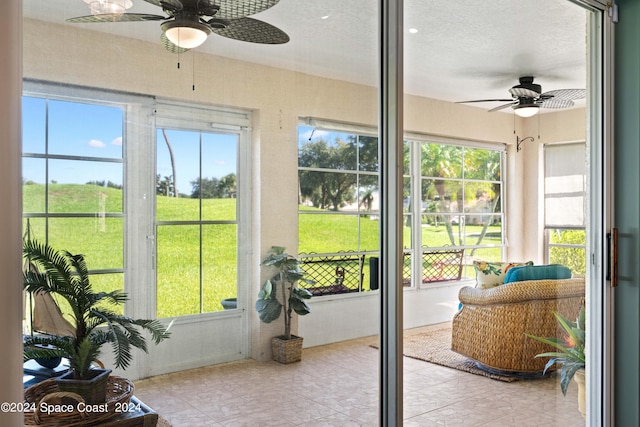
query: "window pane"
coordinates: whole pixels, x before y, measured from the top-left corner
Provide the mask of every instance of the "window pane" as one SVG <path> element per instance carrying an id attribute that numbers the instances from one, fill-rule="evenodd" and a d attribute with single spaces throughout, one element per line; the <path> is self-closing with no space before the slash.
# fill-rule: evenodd
<path id="1" fill-rule="evenodd" d="M 23 184 L 23 198 L 22 200 L 24 213 L 45 213 L 45 185 L 46 179 L 45 175 L 46 167 L 46 159 L 23 158 L 22 162 Z"/>
<path id="2" fill-rule="evenodd" d="M 403 211 L 406 212 L 410 212 L 411 208 L 411 178 L 406 176 L 403 180 Z"/>
<path id="3" fill-rule="evenodd" d="M 460 223 L 460 217 L 456 215 L 440 214 L 436 215 L 422 215 L 422 247 L 437 247 L 458 246 L 462 244 L 464 235 L 463 228 Z"/>
<path id="4" fill-rule="evenodd" d="M 423 176 L 428 177 L 451 178 L 462 178 L 462 147 L 431 143 L 422 143 L 422 163 L 421 172 Z"/>
<path id="5" fill-rule="evenodd" d="M 502 245 L 502 230 L 501 217 L 497 215 L 465 215 L 463 218 L 465 222 L 464 244 L 473 246 L 486 245 Z"/>
<path id="6" fill-rule="evenodd" d="M 299 252 L 304 253 L 316 252 L 317 253 L 328 253 L 357 250 L 358 246 L 358 215 L 322 214 L 299 214 Z"/>
<path id="7" fill-rule="evenodd" d="M 337 211 L 342 210 L 356 210 L 358 206 L 353 207 L 356 200 L 356 195 L 357 175 L 352 173 L 320 172 L 301 170 L 299 173 L 299 179 L 300 193 L 302 197 L 301 201 L 303 205 L 325 210 Z"/>
<path id="8" fill-rule="evenodd" d="M 485 182 L 465 182 L 465 194 L 464 212 L 480 213 L 489 213 L 500 212 L 500 205 L 499 201 L 500 191 L 500 184 L 489 183 Z"/>
<path id="9" fill-rule="evenodd" d="M 457 181 L 422 179 L 423 211 L 430 212 L 460 212 L 462 207 L 462 187 L 461 182 Z"/>
<path id="10" fill-rule="evenodd" d="M 356 140 L 356 136 L 334 132 L 320 131 L 316 130 L 310 140 L 299 137 L 299 167 L 305 167 L 355 171 L 357 167 Z M 367 148 L 372 147 L 368 143 Z M 366 160 L 371 161 L 368 157 Z"/>
<path id="11" fill-rule="evenodd" d="M 50 100 L 48 121 L 49 125 L 48 142 L 49 154 L 83 156 L 122 159 L 123 112 L 120 108 L 84 103 Z"/>
<path id="12" fill-rule="evenodd" d="M 360 175 L 359 180 L 360 187 L 358 193 L 358 202 L 359 210 L 368 212 L 375 211 L 379 211 L 379 187 L 378 176 L 366 175 Z"/>
<path id="13" fill-rule="evenodd" d="M 24 153 L 34 153 L 45 154 L 46 132 L 46 100 L 40 98 L 22 97 L 22 104 L 23 111 L 22 120 L 22 149 Z"/>
<path id="14" fill-rule="evenodd" d="M 116 188 L 122 188 L 123 176 L 123 164 L 119 162 L 103 162 L 97 161 L 67 160 L 51 159 L 49 162 L 49 182 L 61 184 L 84 184 L 89 183 Z"/>
<path id="15" fill-rule="evenodd" d="M 203 133 L 202 138 L 202 200 L 202 220 L 227 220 L 234 221 L 236 217 L 236 203 L 237 197 L 236 190 L 238 135 L 213 134 Z M 205 182 L 212 186 L 205 192 Z M 192 193 L 192 197 L 199 195 Z"/>
<path id="16" fill-rule="evenodd" d="M 378 215 L 360 215 L 360 245 L 358 250 L 365 251 L 375 251 L 379 250 L 379 229 L 380 223 Z"/>
<path id="17" fill-rule="evenodd" d="M 358 136 L 359 146 L 359 170 L 363 171 L 376 172 L 378 171 L 378 137 L 362 136 Z"/>
<path id="18" fill-rule="evenodd" d="M 413 218 L 411 214 L 405 214 L 403 217 L 404 224 L 403 229 L 403 248 L 408 249 L 413 247 L 412 231 L 412 224 Z"/>
<path id="19" fill-rule="evenodd" d="M 466 179 L 473 179 L 495 181 L 500 181 L 500 175 L 501 157 L 500 152 L 481 149 L 475 149 L 467 148 L 465 151 L 465 167 L 464 174 Z"/>
<path id="20" fill-rule="evenodd" d="M 570 268 L 573 274 L 586 274 L 586 230 L 568 230 L 556 229 L 554 230 L 548 230 L 549 236 L 549 262 L 552 264 L 561 264 Z"/>
<path id="21" fill-rule="evenodd" d="M 115 274 L 94 274 L 90 276 L 90 280 L 94 292 L 107 292 L 115 290 L 124 290 L 124 273 L 117 273 Z M 118 305 L 110 304 L 107 306 L 112 310 L 121 315 L 124 315 L 124 305 L 122 304 Z"/>
<path id="22" fill-rule="evenodd" d="M 403 146 L 403 175 L 409 175 L 411 170 L 411 152 L 412 142 L 410 141 L 404 141 Z"/>
<path id="23" fill-rule="evenodd" d="M 200 181 L 200 133 L 174 130 L 158 129 L 157 136 L 156 209 L 157 220 L 162 221 L 191 220 L 198 220 L 200 215 L 200 208 L 198 199 L 188 198 L 195 193 L 199 194 L 200 186 L 204 191 L 209 189 L 210 180 Z"/>
<path id="24" fill-rule="evenodd" d="M 157 317 L 162 318 L 200 313 L 200 227 L 196 225 L 182 225 L 178 226 L 158 226 L 157 231 Z"/>
<path id="25" fill-rule="evenodd" d="M 46 234 L 45 229 L 46 225 L 45 222 L 45 218 L 24 218 L 23 221 L 23 228 L 22 235 L 26 237 L 27 227 L 29 227 L 30 231 L 30 238 L 38 240 L 42 242 L 46 242 Z"/>
<path id="26" fill-rule="evenodd" d="M 121 178 L 118 182 L 102 179 L 87 179 L 86 184 L 74 183 L 65 183 L 52 178 L 48 188 L 48 197 L 49 211 L 53 213 L 123 213 L 122 204 L 123 196 Z M 122 165 L 118 164 L 95 162 L 82 162 L 70 160 L 49 160 L 51 177 L 57 176 L 59 171 L 65 170 L 65 174 L 69 171 L 79 174 L 85 174 L 85 178 L 96 177 L 103 178 L 107 175 L 117 176 L 119 173 L 122 177 Z"/>
<path id="27" fill-rule="evenodd" d="M 124 219 L 118 218 L 98 217 L 92 218 L 49 218 L 48 224 L 49 244 L 59 250 L 67 250 L 72 253 L 85 255 L 85 259 L 90 270 L 111 269 L 123 269 L 123 247 Z"/>
<path id="28" fill-rule="evenodd" d="M 204 225 L 202 229 L 202 245 L 203 251 L 202 262 L 203 290 L 203 312 L 209 312 L 222 310 L 221 301 L 226 298 L 232 298 L 237 297 L 237 226 L 233 224 L 226 224 L 222 225 Z"/>

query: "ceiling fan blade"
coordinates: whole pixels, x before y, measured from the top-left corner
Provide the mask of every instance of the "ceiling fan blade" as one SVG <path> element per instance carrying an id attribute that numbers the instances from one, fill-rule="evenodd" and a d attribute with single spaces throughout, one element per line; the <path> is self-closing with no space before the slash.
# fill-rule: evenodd
<path id="1" fill-rule="evenodd" d="M 175 54 L 180 54 L 189 51 L 190 49 L 180 47 L 176 45 L 168 39 L 164 32 L 162 32 L 160 37 L 161 43 L 164 48 L 168 51 Z"/>
<path id="2" fill-rule="evenodd" d="M 226 19 L 236 19 L 259 13 L 268 9 L 276 5 L 280 0 L 217 0 L 216 2 L 220 7 L 220 9 L 216 15 L 217 18 Z"/>
<path id="3" fill-rule="evenodd" d="M 251 18 L 245 17 L 242 18 L 230 20 L 228 26 L 222 29 L 216 28 L 212 28 L 212 32 L 225 37 L 246 42 L 266 44 L 283 44 L 289 42 L 289 37 L 286 33 L 274 26 L 265 22 Z"/>
<path id="4" fill-rule="evenodd" d="M 540 93 L 530 89 L 521 87 L 514 87 L 509 89 L 510 94 L 514 96 L 515 97 L 519 97 L 538 98 L 540 95 Z"/>
<path id="5" fill-rule="evenodd" d="M 163 10 L 178 11 L 183 9 L 183 3 L 179 0 L 143 0 L 146 2 L 157 6 L 162 8 Z"/>
<path id="6" fill-rule="evenodd" d="M 76 23 L 93 23 L 116 22 L 128 22 L 151 21 L 156 21 L 168 19 L 169 18 L 163 16 L 150 14 L 126 13 L 121 15 L 115 14 L 108 14 L 84 16 L 66 19 L 67 22 Z"/>
<path id="7" fill-rule="evenodd" d="M 515 105 L 515 102 L 511 102 L 507 104 L 506 104 L 493 108 L 487 111 L 489 112 L 493 112 L 501 110 L 511 106 Z"/>
<path id="8" fill-rule="evenodd" d="M 563 100 L 573 100 L 582 99 L 586 97 L 586 89 L 561 89 L 557 90 L 554 90 L 546 92 L 539 96 L 544 98 L 548 98 L 553 97 L 554 100 L 562 99 Z"/>
<path id="9" fill-rule="evenodd" d="M 482 100 L 477 100 L 463 101 L 459 101 L 455 103 L 469 103 L 488 102 L 513 102 L 513 99 L 486 99 Z"/>
<path id="10" fill-rule="evenodd" d="M 575 104 L 573 100 L 567 99 L 558 99 L 554 98 L 550 98 L 545 100 L 540 104 L 543 108 L 560 109 L 569 108 L 574 106 Z"/>

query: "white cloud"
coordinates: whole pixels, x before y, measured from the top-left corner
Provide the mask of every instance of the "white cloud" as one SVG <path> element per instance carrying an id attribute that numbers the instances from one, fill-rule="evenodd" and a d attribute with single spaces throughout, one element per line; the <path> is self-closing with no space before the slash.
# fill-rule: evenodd
<path id="1" fill-rule="evenodd" d="M 93 139 L 88 142 L 88 146 L 96 148 L 104 148 L 105 146 L 104 142 L 103 142 L 99 140 Z"/>
<path id="2" fill-rule="evenodd" d="M 111 145 L 122 146 L 122 137 L 120 136 L 111 141 Z"/>

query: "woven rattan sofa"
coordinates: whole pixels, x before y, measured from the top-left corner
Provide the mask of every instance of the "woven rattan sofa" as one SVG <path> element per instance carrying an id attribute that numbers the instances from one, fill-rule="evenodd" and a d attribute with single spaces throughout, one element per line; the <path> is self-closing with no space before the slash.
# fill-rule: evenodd
<path id="1" fill-rule="evenodd" d="M 525 333 L 543 337 L 560 336 L 561 330 L 552 311 L 557 311 L 574 320 L 584 302 L 585 290 L 585 278 L 572 278 L 561 280 L 536 280 L 516 282 L 487 289 L 465 287 L 460 290 L 459 297 L 462 307 L 454 316 L 452 324 L 452 350 L 477 361 L 480 367 L 490 370 L 528 374 L 541 374 L 548 359 L 533 357 L 537 354 L 552 350 L 549 346 L 527 337 Z"/>

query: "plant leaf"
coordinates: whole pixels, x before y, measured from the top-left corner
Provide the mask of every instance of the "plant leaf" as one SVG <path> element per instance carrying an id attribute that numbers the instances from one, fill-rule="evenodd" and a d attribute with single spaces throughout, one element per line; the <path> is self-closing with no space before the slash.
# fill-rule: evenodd
<path id="1" fill-rule="evenodd" d="M 270 299 L 257 299 L 255 306 L 261 320 L 266 323 L 269 323 L 279 318 L 280 314 L 282 310 L 282 305 L 277 299 L 274 298 Z"/>

